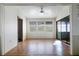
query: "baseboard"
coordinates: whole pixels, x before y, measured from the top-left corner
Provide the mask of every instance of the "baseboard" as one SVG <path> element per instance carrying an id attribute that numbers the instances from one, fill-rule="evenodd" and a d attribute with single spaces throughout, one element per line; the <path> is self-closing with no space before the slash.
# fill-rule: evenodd
<path id="1" fill-rule="evenodd" d="M 26 38 L 27 40 L 30 39 L 41 39 L 39 40 L 44 39 L 46 40 L 47 39 L 53 40 L 51 39 L 57 39 L 55 38 Z"/>

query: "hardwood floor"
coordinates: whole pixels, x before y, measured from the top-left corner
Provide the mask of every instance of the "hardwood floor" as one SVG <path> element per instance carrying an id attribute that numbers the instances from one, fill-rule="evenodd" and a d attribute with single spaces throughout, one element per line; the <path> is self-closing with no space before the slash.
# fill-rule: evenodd
<path id="1" fill-rule="evenodd" d="M 70 55 L 70 51 L 69 46 L 66 45 L 62 42 L 58 40 L 54 39 L 30 39 L 26 40 L 23 42 L 18 43 L 17 47 L 16 47 L 4 55 L 7 56 L 66 56 Z"/>

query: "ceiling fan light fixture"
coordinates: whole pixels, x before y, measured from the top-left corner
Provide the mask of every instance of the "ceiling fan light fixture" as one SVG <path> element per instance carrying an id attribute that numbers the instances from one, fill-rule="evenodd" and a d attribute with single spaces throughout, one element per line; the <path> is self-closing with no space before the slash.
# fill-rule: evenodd
<path id="1" fill-rule="evenodd" d="M 41 9 L 40 13 L 44 13 L 43 7 L 41 7 Z"/>

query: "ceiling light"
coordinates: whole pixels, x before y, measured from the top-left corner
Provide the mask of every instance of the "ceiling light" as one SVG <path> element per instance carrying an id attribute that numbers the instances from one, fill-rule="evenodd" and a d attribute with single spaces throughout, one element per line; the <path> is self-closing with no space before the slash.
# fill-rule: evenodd
<path id="1" fill-rule="evenodd" d="M 41 9 L 40 13 L 44 13 L 43 7 L 41 7 Z"/>

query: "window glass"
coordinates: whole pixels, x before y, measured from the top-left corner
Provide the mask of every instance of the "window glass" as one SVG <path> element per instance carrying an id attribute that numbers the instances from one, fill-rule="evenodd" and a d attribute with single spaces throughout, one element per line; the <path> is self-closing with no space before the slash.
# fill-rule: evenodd
<path id="1" fill-rule="evenodd" d="M 66 23 L 64 22 L 62 22 L 62 32 L 66 32 Z"/>
<path id="2" fill-rule="evenodd" d="M 51 32 L 52 30 L 52 21 L 40 21 L 36 20 L 38 21 L 30 21 L 29 23 L 30 27 L 30 31 L 33 32 L 37 31 L 42 32 Z M 49 26 L 49 24 L 50 24 L 50 25 Z"/>
<path id="3" fill-rule="evenodd" d="M 44 21 L 38 21 L 38 25 L 43 25 L 44 23 Z"/>
<path id="4" fill-rule="evenodd" d="M 30 25 L 36 25 L 36 21 L 30 21 Z"/>
<path id="5" fill-rule="evenodd" d="M 61 32 L 61 22 L 58 22 L 57 28 L 58 26 L 58 32 Z"/>
<path id="6" fill-rule="evenodd" d="M 67 32 L 70 32 L 70 25 L 71 24 L 67 23 Z"/>
<path id="7" fill-rule="evenodd" d="M 52 24 L 52 21 L 46 21 L 46 24 Z"/>

